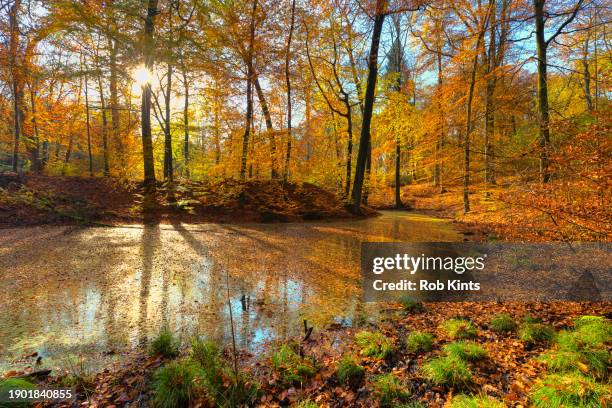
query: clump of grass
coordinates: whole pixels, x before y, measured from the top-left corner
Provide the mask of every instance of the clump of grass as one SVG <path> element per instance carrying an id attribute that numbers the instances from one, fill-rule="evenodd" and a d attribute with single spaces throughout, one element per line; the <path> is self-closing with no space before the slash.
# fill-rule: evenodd
<path id="1" fill-rule="evenodd" d="M 319 405 L 314 402 L 310 400 L 305 400 L 298 402 L 295 406 L 295 408 L 319 408 Z"/>
<path id="2" fill-rule="evenodd" d="M 168 358 L 173 358 L 178 356 L 180 344 L 178 340 L 176 340 L 174 336 L 170 330 L 164 327 L 160 332 L 152 341 L 150 345 L 150 354 L 156 356 L 160 356 Z"/>
<path id="3" fill-rule="evenodd" d="M 428 362 L 424 364 L 421 370 L 424 377 L 436 385 L 457 386 L 464 386 L 470 384 L 472 381 L 472 375 L 467 363 L 463 360 L 455 356 L 444 356 L 431 359 Z"/>
<path id="4" fill-rule="evenodd" d="M 540 323 L 542 322 L 541 318 L 538 318 L 528 314 L 523 317 L 523 323 L 527 324 Z"/>
<path id="5" fill-rule="evenodd" d="M 602 316 L 583 315 L 575 319 L 574 324 L 575 328 L 578 329 L 584 326 L 595 324 L 596 325 L 604 325 L 609 324 L 606 318 Z"/>
<path id="6" fill-rule="evenodd" d="M 563 331 L 557 334 L 556 339 L 556 347 L 540 356 L 539 360 L 545 363 L 550 371 L 559 372 L 577 370 L 585 372 L 589 371 L 593 374 L 599 377 L 605 376 L 608 370 L 610 359 L 610 354 L 606 345 L 606 338 L 605 334 L 606 328 L 602 326 L 600 322 L 595 321 L 588 324 L 578 325 L 577 331 Z"/>
<path id="7" fill-rule="evenodd" d="M 531 401 L 534 408 L 557 408 L 576 407 L 593 408 L 605 406 L 604 401 L 609 401 L 612 396 L 609 386 L 596 383 L 593 379 L 576 372 L 562 374 L 551 374 L 537 381 L 532 390 L 531 395 Z"/>
<path id="8" fill-rule="evenodd" d="M 449 355 L 449 356 L 453 356 L 466 361 L 476 361 L 484 358 L 488 355 L 486 350 L 481 346 L 476 343 L 469 341 L 457 341 L 444 346 L 443 351 Z"/>
<path id="9" fill-rule="evenodd" d="M 195 396 L 197 385 L 196 380 L 200 374 L 200 370 L 197 364 L 186 360 L 184 361 L 174 361 L 165 366 L 158 369 L 154 375 L 155 381 L 154 390 L 155 388 L 154 406 L 161 408 L 173 408 L 177 407 L 188 406 Z"/>
<path id="10" fill-rule="evenodd" d="M 404 311 L 407 312 L 418 312 L 423 310 L 424 308 L 422 302 L 418 301 L 411 297 L 406 295 L 402 295 L 399 300 L 399 301 L 402 306 Z"/>
<path id="11" fill-rule="evenodd" d="M 504 403 L 489 396 L 486 395 L 472 396 L 461 394 L 454 397 L 453 398 L 450 405 L 450 408 L 505 408 L 506 406 Z"/>
<path id="12" fill-rule="evenodd" d="M 550 371 L 555 372 L 571 371 L 583 367 L 587 367 L 582 355 L 579 352 L 570 350 L 562 350 L 551 350 L 538 357 L 538 360 L 544 363 Z"/>
<path id="13" fill-rule="evenodd" d="M 503 314 L 498 314 L 493 317 L 490 322 L 490 326 L 493 331 L 500 332 L 512 332 L 516 330 L 518 324 L 514 320 L 510 315 L 506 313 L 501 313 Z"/>
<path id="14" fill-rule="evenodd" d="M 362 355 L 375 358 L 386 359 L 392 356 L 395 350 L 392 341 L 386 337 L 382 332 L 375 332 L 363 331 L 356 334 L 355 339 L 356 343 L 360 346 Z"/>
<path id="15" fill-rule="evenodd" d="M 526 342 L 531 344 L 540 343 L 548 343 L 552 341 L 554 337 L 554 332 L 553 328 L 547 325 L 540 323 L 524 323 L 520 326 L 518 334 L 520 339 Z"/>
<path id="16" fill-rule="evenodd" d="M 477 329 L 472 322 L 462 319 L 449 319 L 441 325 L 442 330 L 452 339 L 469 339 L 477 337 Z"/>
<path id="17" fill-rule="evenodd" d="M 398 401 L 402 401 L 409 397 L 408 389 L 400 382 L 399 378 L 391 373 L 386 374 L 383 374 L 376 377 L 373 385 L 382 407 L 388 407 L 395 406 Z"/>
<path id="18" fill-rule="evenodd" d="M 302 359 L 289 345 L 283 344 L 272 356 L 272 361 L 274 368 L 280 373 L 283 384 L 288 386 L 301 383 L 315 374 L 317 370 L 313 361 L 307 358 Z"/>
<path id="19" fill-rule="evenodd" d="M 433 334 L 427 332 L 419 331 L 412 331 L 406 339 L 406 347 L 408 351 L 413 352 L 418 352 L 420 351 L 427 352 L 432 350 L 433 344 L 435 337 Z"/>
<path id="20" fill-rule="evenodd" d="M 355 385 L 361 382 L 365 375 L 365 370 L 359 363 L 356 357 L 349 355 L 345 355 L 339 362 L 337 367 L 336 374 L 337 378 L 341 383 Z"/>
<path id="21" fill-rule="evenodd" d="M 18 389 L 23 390 L 36 389 L 36 385 L 26 379 L 16 378 L 9 378 L 4 380 L 0 380 L 0 395 L 6 396 L 9 391 Z M 0 408 L 17 407 L 28 407 L 31 405 L 26 402 L 4 402 L 0 401 Z"/>
<path id="22" fill-rule="evenodd" d="M 217 394 L 221 391 L 223 380 L 223 363 L 221 360 L 221 351 L 217 344 L 209 340 L 201 340 L 197 339 L 192 342 L 191 359 L 195 362 L 199 364 L 202 370 L 202 375 L 208 389 L 213 391 L 213 394 Z"/>
<path id="23" fill-rule="evenodd" d="M 237 376 L 229 369 L 225 376 L 226 380 L 222 389 L 219 390 L 215 396 L 216 402 L 215 406 L 230 407 L 234 407 L 253 406 L 255 402 L 261 395 L 261 390 L 258 383 L 249 380 L 247 376 L 241 373 Z"/>
<path id="24" fill-rule="evenodd" d="M 576 339 L 577 341 L 586 345 L 597 346 L 612 341 L 612 324 L 610 324 L 608 320 L 602 317 L 592 316 L 582 316 L 575 321 L 575 327 Z"/>

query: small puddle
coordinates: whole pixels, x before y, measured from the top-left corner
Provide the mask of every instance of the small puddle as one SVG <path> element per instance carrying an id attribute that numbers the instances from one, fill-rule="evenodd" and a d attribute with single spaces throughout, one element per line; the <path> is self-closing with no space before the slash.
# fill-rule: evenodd
<path id="1" fill-rule="evenodd" d="M 165 325 L 186 341 L 199 334 L 227 344 L 231 340 L 230 307 L 238 346 L 253 352 L 270 340 L 281 339 L 301 333 L 304 318 L 315 330 L 333 322 L 351 326 L 373 313 L 360 302 L 360 242 L 367 241 L 440 242 L 461 240 L 461 235 L 446 221 L 406 212 L 384 212 L 380 217 L 363 220 L 290 224 L 200 225 L 177 224 L 107 228 L 43 227 L 0 230 L 0 371 L 23 367 L 22 356 L 37 352 L 42 358 L 43 366 L 70 366 L 76 358 L 85 358 L 94 369 L 114 358 L 115 353 L 134 347 L 143 346 Z"/>

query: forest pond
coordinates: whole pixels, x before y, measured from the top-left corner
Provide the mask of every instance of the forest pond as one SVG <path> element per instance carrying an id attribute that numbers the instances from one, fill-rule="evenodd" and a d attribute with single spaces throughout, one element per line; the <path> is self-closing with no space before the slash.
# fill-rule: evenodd
<path id="1" fill-rule="evenodd" d="M 70 226 L 49 226 L 0 230 L 0 371 L 24 365 L 17 360 L 36 351 L 45 365 L 65 365 L 77 356 L 101 363 L 117 352 L 146 343 L 162 327 L 167 326 L 185 340 L 195 335 L 203 335 L 224 342 L 231 339 L 228 297 L 239 347 L 253 351 L 267 341 L 300 333 L 303 319 L 317 329 L 333 322 L 352 326 L 363 310 L 360 300 L 359 254 L 361 241 L 459 241 L 463 236 L 447 221 L 411 213 L 388 211 L 377 217 L 363 220 L 285 224 L 169 224 L 90 228 Z"/>

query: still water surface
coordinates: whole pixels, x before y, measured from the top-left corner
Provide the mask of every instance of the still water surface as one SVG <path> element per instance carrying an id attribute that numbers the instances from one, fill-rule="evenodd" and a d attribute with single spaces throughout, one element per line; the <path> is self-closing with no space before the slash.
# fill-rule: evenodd
<path id="1" fill-rule="evenodd" d="M 238 344 L 241 348 L 254 350 L 267 341 L 297 334 L 304 318 L 317 329 L 333 322 L 352 326 L 365 312 L 360 300 L 359 243 L 366 241 L 440 242 L 461 240 L 461 236 L 447 221 L 404 212 L 383 212 L 381 216 L 365 220 L 286 224 L 246 224 L 242 225 L 200 224 L 135 225 L 115 228 L 43 227 L 0 230 L 0 370 L 24 365 L 16 362 L 23 355 L 37 351 L 43 357 L 44 365 L 65 365 L 71 359 L 77 357 L 97 361 L 114 352 L 144 344 L 165 325 L 186 340 L 195 335 L 202 335 L 224 342 L 231 340 L 229 320 L 230 303 Z"/>

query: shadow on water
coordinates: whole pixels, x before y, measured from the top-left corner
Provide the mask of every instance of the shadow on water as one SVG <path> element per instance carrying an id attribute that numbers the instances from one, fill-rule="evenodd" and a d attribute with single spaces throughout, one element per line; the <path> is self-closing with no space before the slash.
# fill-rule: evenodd
<path id="1" fill-rule="evenodd" d="M 370 314 L 361 303 L 360 248 L 361 241 L 458 241 L 461 237 L 447 222 L 422 216 L 403 213 L 386 213 L 379 217 L 366 220 L 305 223 L 300 224 L 192 225 L 179 223 L 105 228 L 84 228 L 46 227 L 0 231 L 0 370 L 21 364 L 15 362 L 22 355 L 36 351 L 44 355 L 45 364 L 61 364 L 65 356 L 82 355 L 90 357 L 107 352 L 143 345 L 164 326 L 168 326 L 186 341 L 196 334 L 226 342 L 230 341 L 229 310 L 231 306 L 238 343 L 242 348 L 253 350 L 268 341 L 299 334 L 303 318 L 318 329 L 329 323 L 356 324 Z M 226 272 L 229 276 L 229 303 L 226 287 Z"/>

